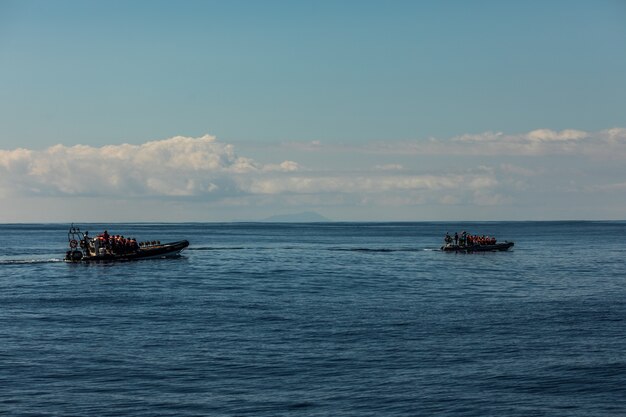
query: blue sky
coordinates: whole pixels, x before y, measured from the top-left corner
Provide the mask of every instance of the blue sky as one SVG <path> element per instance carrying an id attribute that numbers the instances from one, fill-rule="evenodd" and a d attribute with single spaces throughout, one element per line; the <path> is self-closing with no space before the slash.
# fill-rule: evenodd
<path id="1" fill-rule="evenodd" d="M 289 1 L 169 2 L 0 1 L 0 198 L 4 200 L 0 221 L 66 221 L 68 204 L 86 208 L 83 220 L 145 220 L 189 220 L 223 220 L 249 218 L 313 209 L 336 220 L 387 220 L 624 218 L 626 181 L 623 165 L 626 119 L 626 3 L 620 1 L 478 2 Z M 133 173 L 123 173 L 118 180 L 92 178 L 92 186 L 67 187 L 81 175 L 74 167 L 97 167 L 104 161 L 136 164 Z M 137 156 L 156 147 L 153 161 L 122 158 L 124 151 Z M 168 145 L 168 155 L 187 155 L 183 164 L 163 156 Z M 28 208 L 48 204 L 47 214 Z M 58 166 L 59 153 L 63 154 L 66 165 Z M 161 163 L 162 172 L 147 169 Z"/>

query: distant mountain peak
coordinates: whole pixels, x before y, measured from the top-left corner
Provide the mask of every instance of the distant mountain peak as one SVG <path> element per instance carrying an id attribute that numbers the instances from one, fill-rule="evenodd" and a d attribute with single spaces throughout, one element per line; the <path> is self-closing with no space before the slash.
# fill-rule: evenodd
<path id="1" fill-rule="evenodd" d="M 323 216 L 318 213 L 310 211 L 305 211 L 307 212 L 303 212 L 288 214 L 284 214 L 274 215 L 261 220 L 263 222 L 290 223 L 300 223 L 323 222 L 330 222 L 331 220 Z"/>

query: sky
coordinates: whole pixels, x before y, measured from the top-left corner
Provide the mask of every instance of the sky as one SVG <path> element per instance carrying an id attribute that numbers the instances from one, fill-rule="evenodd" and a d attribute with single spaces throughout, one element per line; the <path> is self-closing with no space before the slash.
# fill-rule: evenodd
<path id="1" fill-rule="evenodd" d="M 626 219 L 626 2 L 620 1 L 310 1 L 25 1 L 0 0 L 0 222 L 119 222 L 259 220 L 273 215 L 313 211 L 336 221 L 526 220 Z"/>

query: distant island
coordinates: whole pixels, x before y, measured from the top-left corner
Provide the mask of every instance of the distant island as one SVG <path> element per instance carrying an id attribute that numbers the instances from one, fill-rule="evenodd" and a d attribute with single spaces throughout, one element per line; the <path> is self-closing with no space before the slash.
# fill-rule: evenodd
<path id="1" fill-rule="evenodd" d="M 331 222 L 331 220 L 315 212 L 307 211 L 309 212 L 303 212 L 290 214 L 286 214 L 274 215 L 258 221 L 262 222 L 290 223 L 300 223 L 323 222 Z"/>

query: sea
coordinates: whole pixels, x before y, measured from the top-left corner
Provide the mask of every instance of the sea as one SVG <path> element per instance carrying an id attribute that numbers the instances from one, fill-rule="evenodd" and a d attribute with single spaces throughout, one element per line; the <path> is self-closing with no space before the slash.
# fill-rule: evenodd
<path id="1" fill-rule="evenodd" d="M 92 236 L 105 230 L 141 240 L 190 241 L 190 247 L 178 258 L 87 264 L 64 263 L 69 224 L 0 224 L 0 416 L 626 416 L 626 222 L 562 222 L 270 223 L 80 224 Z M 467 254 L 440 252 L 444 234 L 464 231 L 516 242 L 511 251 Z"/>

